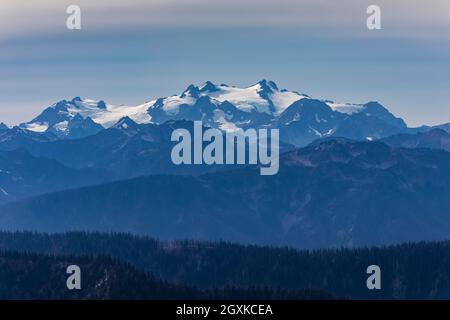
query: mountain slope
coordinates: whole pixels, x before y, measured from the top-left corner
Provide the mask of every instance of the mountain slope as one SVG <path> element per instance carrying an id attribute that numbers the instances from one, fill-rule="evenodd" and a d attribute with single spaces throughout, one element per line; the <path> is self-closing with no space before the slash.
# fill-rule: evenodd
<path id="1" fill-rule="evenodd" d="M 55 141 L 59 139 L 52 133 L 43 133 L 35 132 L 23 129 L 16 126 L 11 129 L 0 131 L 0 150 L 7 150 L 9 151 L 23 148 L 28 150 L 32 150 L 37 143 Z"/>
<path id="2" fill-rule="evenodd" d="M 132 267 L 118 263 L 109 258 L 65 257 L 53 257 L 28 253 L 0 252 L 0 300 L 50 300 L 91 299 L 95 300 L 104 299 L 177 299 L 200 298 L 204 295 L 200 292 L 192 288 L 160 281 L 147 274 Z M 81 290 L 67 290 L 66 281 L 69 275 L 66 274 L 66 268 L 70 265 L 78 265 L 81 270 Z"/>
<path id="3" fill-rule="evenodd" d="M 38 116 L 29 122 L 20 125 L 21 128 L 36 132 L 50 132 L 61 138 L 78 138 L 94 134 L 103 129 L 101 125 L 93 121 L 90 116 L 80 113 L 79 110 L 80 106 L 93 108 L 92 103 L 84 102 L 79 98 L 75 98 L 71 101 L 64 100 L 57 103 L 46 109 Z M 101 110 L 104 105 L 104 102 L 99 102 L 95 107 Z"/>
<path id="4" fill-rule="evenodd" d="M 307 288 L 322 288 L 338 297 L 347 297 L 355 299 L 449 299 L 450 279 L 448 272 L 450 265 L 450 242 L 414 243 L 385 247 L 307 251 L 299 251 L 287 248 L 244 246 L 238 244 L 188 241 L 163 242 L 147 237 L 138 237 L 125 234 L 76 233 L 60 234 L 12 233 L 0 232 L 0 249 L 60 255 L 81 256 L 108 256 L 131 265 L 138 269 L 147 271 L 166 281 L 189 284 L 204 289 L 223 286 L 280 288 L 284 290 L 297 290 Z M 382 271 L 382 290 L 367 290 L 366 283 L 367 276 L 366 269 L 371 264 L 379 265 Z M 305 297 L 326 298 L 326 296 L 311 292 Z"/>
<path id="5" fill-rule="evenodd" d="M 375 102 L 371 102 L 361 106 L 358 112 L 353 112 L 347 114 L 333 110 L 328 103 L 313 99 L 304 99 L 294 103 L 283 112 L 271 127 L 280 129 L 280 139 L 288 143 L 298 146 L 304 146 L 318 139 L 329 137 L 344 137 L 357 140 L 372 140 L 409 130 L 401 119 L 397 118 L 381 105 Z"/>
<path id="6" fill-rule="evenodd" d="M 323 291 L 313 290 L 288 290 L 272 289 L 268 287 L 254 286 L 250 288 L 246 286 L 212 286 L 206 290 L 200 290 L 194 287 L 172 282 L 163 281 L 140 269 L 119 262 L 115 259 L 106 256 L 94 257 L 67 255 L 48 255 L 17 252 L 1 251 L 0 259 L 0 300 L 165 300 L 232 299 L 236 300 L 247 299 L 301 299 L 332 299 L 331 295 Z M 69 265 L 75 265 L 79 267 L 81 272 L 81 290 L 68 290 L 66 284 L 69 275 L 65 271 Z"/>
<path id="7" fill-rule="evenodd" d="M 25 229 L 50 232 L 76 230 L 122 231 L 157 236 L 163 239 L 187 238 L 212 240 L 222 239 L 242 242 L 291 245 L 297 247 L 317 247 L 354 246 L 395 243 L 408 241 L 446 239 L 449 235 L 450 225 L 450 152 L 421 149 L 394 149 L 377 142 L 356 143 L 340 140 L 330 140 L 282 155 L 279 174 L 269 177 L 260 176 L 258 168 L 253 168 L 210 174 L 197 177 L 153 176 L 57 193 L 29 199 L 1 207 L 0 224 L 6 230 Z"/>
<path id="8" fill-rule="evenodd" d="M 435 128 L 441 129 L 447 131 L 445 132 L 450 133 L 450 123 L 446 123 L 446 124 L 439 125 L 434 127 Z"/>
<path id="9" fill-rule="evenodd" d="M 139 119 L 144 118 L 148 123 L 149 117 L 144 115 L 147 108 L 139 106 L 135 107 L 121 106 L 115 106 L 107 104 L 103 101 L 85 100 L 77 97 L 69 101 L 65 100 L 60 101 L 45 109 L 40 115 L 28 122 L 20 125 L 21 128 L 36 132 L 51 132 L 62 138 L 79 138 L 97 133 L 105 127 L 109 127 L 116 123 L 119 119 L 128 115 Z"/>
<path id="10" fill-rule="evenodd" d="M 445 131 L 446 130 L 436 128 L 428 131 L 422 132 L 417 133 L 413 135 L 409 134 L 405 134 L 395 135 L 385 138 L 381 139 L 381 141 L 393 147 L 416 148 L 423 148 L 440 149 L 445 150 L 450 152 L 450 134 Z"/>
<path id="11" fill-rule="evenodd" d="M 150 124 L 138 124 L 129 118 L 123 118 L 115 125 L 96 134 L 80 139 L 62 139 L 51 141 L 38 141 L 28 139 L 24 141 L 20 138 L 9 140 L 4 143 L 0 141 L 0 149 L 13 149 L 17 147 L 24 148 L 35 156 L 53 159 L 67 166 L 75 168 L 88 168 L 109 171 L 114 179 L 135 177 L 140 175 L 161 174 L 197 174 L 212 171 L 228 169 L 223 166 L 208 166 L 204 165 L 192 166 L 175 166 L 171 159 L 171 151 L 176 142 L 171 142 L 171 133 L 178 128 L 184 128 L 193 133 L 193 123 L 186 121 L 171 121 L 160 125 Z M 280 148 L 287 149 L 291 147 L 282 144 Z"/>
<path id="12" fill-rule="evenodd" d="M 39 136 L 46 134 L 31 132 L 19 129 L 20 133 L 15 137 L 11 135 L 10 139 L 2 141 L 0 136 L 0 149 L 10 150 L 22 147 L 35 156 L 53 159 L 69 167 L 98 169 L 110 172 L 112 179 L 122 179 L 151 174 L 198 174 L 222 170 L 229 170 L 235 166 L 229 165 L 225 166 L 213 165 L 180 166 L 174 165 L 171 159 L 171 153 L 173 146 L 178 142 L 171 142 L 171 136 L 173 131 L 178 128 L 184 128 L 193 134 L 193 123 L 189 121 L 169 121 L 160 125 L 150 124 L 138 124 L 129 118 L 125 117 L 112 127 L 101 131 L 97 134 L 79 139 L 62 139 L 54 140 L 29 138 L 29 134 Z M 280 143 L 281 152 L 294 149 L 292 145 Z M 21 136 L 26 133 L 26 139 Z"/>
<path id="13" fill-rule="evenodd" d="M 38 194 L 42 194 L 54 191 L 83 186 L 112 180 L 104 170 L 79 169 L 75 169 L 67 167 L 54 160 L 33 156 L 23 149 L 11 151 L 0 151 L 0 203 L 8 202 Z"/>

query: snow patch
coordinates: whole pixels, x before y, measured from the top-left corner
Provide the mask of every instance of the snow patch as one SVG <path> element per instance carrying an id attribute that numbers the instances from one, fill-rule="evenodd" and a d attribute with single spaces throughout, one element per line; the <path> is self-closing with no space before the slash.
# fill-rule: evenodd
<path id="1" fill-rule="evenodd" d="M 325 122 L 326 124 L 327 121 L 328 120 L 319 118 L 318 114 L 315 114 L 315 118 L 316 122 L 321 123 L 321 122 Z"/>
<path id="2" fill-rule="evenodd" d="M 334 133 L 334 129 L 330 129 L 324 134 L 327 136 L 328 136 Z"/>
<path id="3" fill-rule="evenodd" d="M 4 189 L 0 187 L 0 190 L 5 196 L 9 196 L 8 192 Z"/>
<path id="4" fill-rule="evenodd" d="M 54 125 L 55 130 L 62 132 L 67 132 L 68 130 L 68 126 L 69 122 L 67 121 L 64 121 L 60 122 Z"/>
<path id="5" fill-rule="evenodd" d="M 185 95 L 184 97 L 178 96 L 174 96 L 168 97 L 163 100 L 163 110 L 165 110 L 168 115 L 175 115 L 178 113 L 180 105 L 184 105 L 183 104 L 191 106 L 195 104 L 196 100 L 196 99 L 189 95 Z"/>
<path id="6" fill-rule="evenodd" d="M 346 114 L 352 114 L 361 112 L 364 108 L 364 105 L 360 104 L 340 103 L 336 103 L 328 101 L 327 100 L 326 104 L 335 111 Z"/>
<path id="7" fill-rule="evenodd" d="M 312 126 L 309 126 L 310 130 L 312 130 L 317 136 L 322 137 L 323 136 L 322 133 L 321 133 L 317 130 L 316 129 L 311 127 Z"/>
<path id="8" fill-rule="evenodd" d="M 35 123 L 31 123 L 26 125 L 25 128 L 30 131 L 37 132 L 41 133 L 47 131 L 48 129 L 48 123 L 43 123 L 37 122 Z"/>
<path id="9" fill-rule="evenodd" d="M 228 101 L 234 105 L 242 111 L 247 112 L 256 111 L 261 112 L 265 112 L 270 114 L 270 110 L 268 101 L 264 99 L 257 93 L 260 88 L 258 84 L 254 86 L 246 88 L 229 87 L 227 86 L 221 85 L 218 86 L 219 90 L 208 95 L 212 98 L 220 102 Z"/>
<path id="10" fill-rule="evenodd" d="M 234 132 L 240 129 L 233 123 L 227 120 L 225 114 L 222 110 L 218 109 L 217 109 L 215 110 L 214 111 L 214 121 L 218 122 L 219 124 L 219 128 L 222 130 L 229 132 Z"/>
<path id="11" fill-rule="evenodd" d="M 308 96 L 299 94 L 295 92 L 283 91 L 277 91 L 271 95 L 270 96 L 271 101 L 272 100 L 276 113 L 279 114 L 281 113 L 295 102 L 304 99 L 309 99 L 309 97 Z"/>

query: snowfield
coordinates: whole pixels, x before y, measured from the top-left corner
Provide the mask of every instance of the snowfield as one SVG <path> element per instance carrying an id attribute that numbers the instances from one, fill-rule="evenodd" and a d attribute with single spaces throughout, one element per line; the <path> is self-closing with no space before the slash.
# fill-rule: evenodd
<path id="1" fill-rule="evenodd" d="M 282 89 L 280 90 L 274 82 L 263 80 L 256 84 L 245 88 L 234 87 L 224 84 L 216 85 L 208 81 L 201 86 L 190 85 L 182 94 L 151 100 L 145 103 L 134 106 L 124 105 L 115 105 L 96 100 L 75 98 L 69 101 L 64 100 L 54 104 L 47 109 L 39 116 L 30 122 L 22 124 L 21 127 L 34 132 L 45 132 L 51 129 L 62 134 L 69 134 L 71 123 L 75 119 L 89 119 L 105 128 L 111 127 L 124 117 L 128 117 L 139 124 L 151 123 L 152 119 L 149 110 L 160 110 L 169 118 L 178 115 L 181 106 L 194 106 L 200 97 L 209 97 L 211 102 L 218 108 L 214 112 L 213 120 L 221 128 L 226 131 L 232 131 L 237 129 L 240 123 L 219 108 L 220 104 L 226 101 L 235 106 L 238 110 L 248 113 L 265 113 L 275 118 L 281 114 L 295 102 L 304 99 L 312 99 L 308 95 Z M 326 104 L 335 111 L 346 114 L 351 114 L 360 112 L 364 109 L 364 105 L 358 104 L 340 103 L 324 100 Z M 317 117 L 317 122 L 325 121 Z M 292 122 L 300 119 L 291 119 Z M 55 123 L 54 118 L 59 118 Z"/>

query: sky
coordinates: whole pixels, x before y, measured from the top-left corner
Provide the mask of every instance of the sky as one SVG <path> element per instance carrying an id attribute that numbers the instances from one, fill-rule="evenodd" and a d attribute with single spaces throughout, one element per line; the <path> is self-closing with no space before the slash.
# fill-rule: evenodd
<path id="1" fill-rule="evenodd" d="M 57 101 L 77 96 L 128 105 L 139 104 L 156 98 L 180 93 L 191 83 L 200 85 L 206 81 L 248 87 L 262 79 L 273 80 L 280 87 L 305 93 L 315 98 L 354 103 L 378 101 L 407 122 L 409 126 L 430 125 L 450 122 L 450 1 L 446 0 L 307 0 L 127 0 L 14 0 L 0 0 L 0 122 L 12 125 L 30 120 L 48 106 Z M 373 3 L 381 8 L 382 30 L 370 30 L 366 27 L 367 7 Z M 66 29 L 67 7 L 74 4 L 81 8 L 81 30 Z"/>

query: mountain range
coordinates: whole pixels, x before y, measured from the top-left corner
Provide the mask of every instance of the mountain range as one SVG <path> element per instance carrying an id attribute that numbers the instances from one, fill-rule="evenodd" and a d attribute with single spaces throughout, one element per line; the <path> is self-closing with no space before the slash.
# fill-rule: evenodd
<path id="1" fill-rule="evenodd" d="M 23 148 L 11 151 L 4 151 L 0 150 L 0 203 L 8 202 L 34 195 L 47 193 L 49 192 L 110 181 L 110 177 L 106 171 L 97 169 L 81 168 L 80 169 L 68 167 L 55 160 L 42 157 L 35 157 Z"/>
<path id="2" fill-rule="evenodd" d="M 271 177 L 260 176 L 257 168 L 251 167 L 196 176 L 155 175 L 48 194 L 14 202 L 1 206 L 0 224 L 4 230 L 31 230 L 45 232 L 80 230 L 126 232 L 156 236 L 165 239 L 180 239 L 227 240 L 248 243 L 283 245 L 305 248 L 376 245 L 421 240 L 439 240 L 448 238 L 450 227 L 450 154 L 444 150 L 393 148 L 381 142 L 352 142 L 345 139 L 332 139 L 284 153 L 280 159 L 280 173 Z"/>
<path id="3" fill-rule="evenodd" d="M 55 190 L 55 185 L 64 185 L 68 188 L 74 186 L 76 181 L 80 182 L 80 179 L 70 179 L 65 175 L 57 176 L 52 170 L 53 165 L 57 168 L 64 167 L 83 176 L 83 170 L 91 173 L 91 179 L 85 180 L 86 184 L 91 181 L 98 183 L 146 175 L 159 174 L 200 174 L 220 170 L 229 170 L 237 166 L 218 166 L 208 165 L 186 166 L 175 166 L 171 160 L 171 150 L 175 143 L 171 141 L 171 133 L 178 128 L 184 128 L 193 133 L 193 123 L 188 121 L 169 121 L 160 125 L 150 124 L 137 124 L 129 118 L 123 118 L 116 124 L 93 135 L 78 139 L 60 139 L 52 133 L 37 133 L 16 127 L 0 134 L 0 153 L 12 160 L 11 156 L 15 156 L 13 164 L 4 163 L 4 168 L 9 168 L 9 181 L 17 184 L 24 183 L 30 186 L 34 184 L 26 179 L 26 170 L 54 177 L 49 186 L 40 185 L 35 187 L 46 191 L 50 189 Z M 0 174 L 0 185 L 9 195 L 9 199 L 13 200 L 21 197 L 10 184 L 3 181 Z M 46 162 L 46 167 L 33 166 L 33 161 Z M 281 150 L 289 150 L 294 147 L 281 143 Z M 40 182 L 45 184 L 46 180 L 40 178 Z"/>
<path id="4" fill-rule="evenodd" d="M 436 128 L 428 131 L 423 132 L 419 132 L 415 134 L 400 134 L 387 137 L 379 140 L 393 147 L 414 148 L 420 148 L 441 149 L 450 152 L 450 134 L 446 131 L 440 128 Z"/>
<path id="5" fill-rule="evenodd" d="M 102 100 L 98 101 L 76 97 L 71 100 L 62 100 L 45 109 L 42 113 L 30 121 L 21 124 L 19 128 L 42 133 L 51 133 L 60 138 L 75 139 L 95 134 L 105 128 L 110 128 L 126 117 L 135 124 L 161 124 L 167 121 L 185 120 L 192 121 L 202 121 L 204 126 L 230 131 L 249 128 L 280 128 L 281 140 L 290 144 L 301 147 L 319 138 L 335 136 L 341 136 L 361 140 L 379 139 L 394 134 L 429 130 L 430 127 L 408 128 L 401 118 L 396 117 L 378 102 L 370 102 L 363 104 L 340 103 L 312 98 L 306 94 L 281 89 L 272 81 L 262 80 L 256 84 L 245 88 L 240 88 L 223 84 L 217 85 L 209 81 L 200 86 L 191 85 L 180 94 L 155 99 L 136 106 L 113 105 Z M 443 129 L 448 129 L 448 125 L 443 125 Z"/>
<path id="6" fill-rule="evenodd" d="M 0 123 L 0 132 L 3 131 L 10 129 L 8 127 L 8 125 L 7 127 L 4 123 Z"/>
<path id="7" fill-rule="evenodd" d="M 450 227 L 449 206 L 450 182 L 450 128 L 448 124 L 432 127 L 408 128 L 404 121 L 391 113 L 377 101 L 364 104 L 337 103 L 278 88 L 274 82 L 263 80 L 250 87 L 242 88 L 208 82 L 201 86 L 191 85 L 180 94 L 152 100 L 138 106 L 115 106 L 102 101 L 84 100 L 78 97 L 58 102 L 30 121 L 11 128 L 0 124 L 0 227 L 5 230 L 22 229 L 53 232 L 76 230 L 122 231 L 157 236 L 166 239 L 190 238 L 208 240 L 222 239 L 248 243 L 285 245 L 310 248 L 398 243 L 404 241 L 446 239 Z M 280 173 L 272 177 L 260 177 L 257 165 L 207 165 L 177 166 L 172 163 L 170 155 L 175 142 L 171 142 L 171 134 L 175 129 L 184 128 L 191 132 L 195 120 L 201 120 L 205 127 L 220 128 L 223 133 L 248 128 L 280 129 Z"/>

